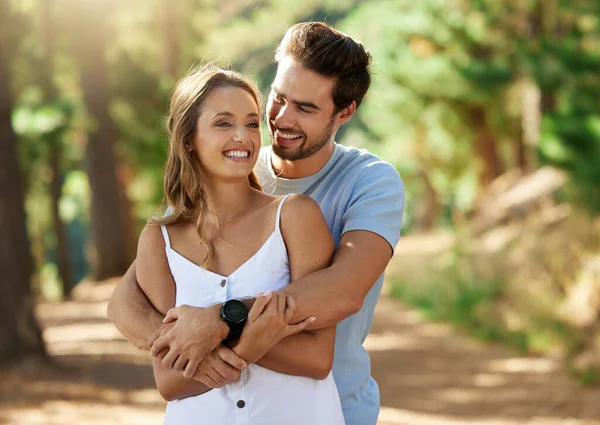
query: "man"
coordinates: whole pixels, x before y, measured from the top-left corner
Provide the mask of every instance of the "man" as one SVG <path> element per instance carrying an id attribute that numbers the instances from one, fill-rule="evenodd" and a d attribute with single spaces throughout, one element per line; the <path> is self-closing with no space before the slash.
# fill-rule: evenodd
<path id="1" fill-rule="evenodd" d="M 334 138 L 339 128 L 352 117 L 370 86 L 369 66 L 371 58 L 362 45 L 323 23 L 303 23 L 290 27 L 276 51 L 277 73 L 268 99 L 267 116 L 273 146 L 262 149 L 256 168 L 264 190 L 272 194 L 302 193 L 310 196 L 320 204 L 336 245 L 336 252 L 330 267 L 293 282 L 282 291 L 292 296 L 296 303 L 295 322 L 313 316 L 317 319 L 306 329 L 318 329 L 337 324 L 335 355 L 333 370 L 347 425 L 375 425 L 379 410 L 379 389 L 370 375 L 370 358 L 362 345 L 371 327 L 375 305 L 380 295 L 384 272 L 399 238 L 404 204 L 404 188 L 398 173 L 391 165 L 364 151 L 335 144 Z M 161 357 L 165 366 L 186 365 L 184 374 L 213 387 L 224 385 L 238 378 L 244 362 L 220 344 L 227 334 L 227 325 L 219 318 L 219 305 L 205 309 L 183 306 L 170 310 L 164 324 L 159 313 L 154 310 L 138 287 L 133 265 L 118 286 L 109 305 L 108 315 L 122 333 L 139 348 L 152 348 L 152 354 Z M 281 372 L 295 374 L 287 359 L 303 354 L 295 350 L 293 338 L 286 338 L 268 352 L 269 363 Z"/>

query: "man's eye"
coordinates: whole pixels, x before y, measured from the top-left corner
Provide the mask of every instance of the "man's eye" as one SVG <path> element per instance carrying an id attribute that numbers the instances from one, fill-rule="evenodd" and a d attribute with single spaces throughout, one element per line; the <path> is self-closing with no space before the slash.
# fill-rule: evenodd
<path id="1" fill-rule="evenodd" d="M 299 107 L 300 111 L 304 113 L 311 113 L 312 111 L 313 110 L 302 107 Z"/>

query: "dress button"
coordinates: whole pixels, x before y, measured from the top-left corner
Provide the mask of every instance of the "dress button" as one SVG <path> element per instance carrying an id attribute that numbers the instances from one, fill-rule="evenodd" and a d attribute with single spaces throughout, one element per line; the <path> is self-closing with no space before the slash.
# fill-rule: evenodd
<path id="1" fill-rule="evenodd" d="M 237 403 L 237 407 L 241 409 L 242 408 L 244 408 L 246 403 L 245 402 L 244 400 L 238 400 Z"/>
<path id="2" fill-rule="evenodd" d="M 225 287 L 226 283 L 226 279 L 223 279 L 220 284 L 221 287 Z"/>

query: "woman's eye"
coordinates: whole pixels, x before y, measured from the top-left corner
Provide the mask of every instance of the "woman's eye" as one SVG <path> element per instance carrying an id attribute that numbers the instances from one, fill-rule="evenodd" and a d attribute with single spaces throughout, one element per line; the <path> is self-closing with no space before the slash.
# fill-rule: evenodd
<path id="1" fill-rule="evenodd" d="M 259 128 L 259 123 L 255 122 L 252 122 L 248 124 L 249 127 L 254 128 Z"/>
<path id="2" fill-rule="evenodd" d="M 228 127 L 232 125 L 229 122 L 225 121 L 221 121 L 215 124 L 217 125 L 215 126 L 220 127 Z"/>

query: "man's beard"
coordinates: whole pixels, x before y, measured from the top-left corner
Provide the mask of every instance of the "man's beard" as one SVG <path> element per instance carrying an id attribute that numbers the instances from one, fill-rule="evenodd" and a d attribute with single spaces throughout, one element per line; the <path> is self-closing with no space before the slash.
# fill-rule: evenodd
<path id="1" fill-rule="evenodd" d="M 318 142 L 305 147 L 308 142 L 308 138 L 305 137 L 303 144 L 293 151 L 287 151 L 279 146 L 276 142 L 274 134 L 271 134 L 273 153 L 284 160 L 295 161 L 305 159 L 315 154 L 323 148 L 331 139 L 333 131 L 334 119 L 332 118 L 328 124 L 324 132 L 318 141 Z"/>

